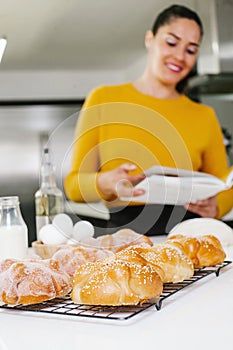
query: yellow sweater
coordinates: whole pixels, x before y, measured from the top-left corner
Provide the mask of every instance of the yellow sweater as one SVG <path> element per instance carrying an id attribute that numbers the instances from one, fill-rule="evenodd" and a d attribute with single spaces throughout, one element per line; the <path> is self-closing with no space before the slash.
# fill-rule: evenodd
<path id="1" fill-rule="evenodd" d="M 85 102 L 79 117 L 76 130 L 71 171 L 66 178 L 64 184 L 68 198 L 77 202 L 88 202 L 99 201 L 101 197 L 96 187 L 96 177 L 98 172 L 111 170 L 126 162 L 132 162 L 138 166 L 140 172 L 156 164 L 167 166 L 206 172 L 222 178 L 229 172 L 222 133 L 216 116 L 212 108 L 192 101 L 183 94 L 176 100 L 158 99 L 138 92 L 130 82 L 122 85 L 100 87 L 94 90 L 88 97 Z M 233 190 L 229 190 L 218 195 L 219 217 L 221 217 L 233 207 Z M 107 205 L 112 205 L 108 198 Z M 113 202 L 114 206 L 121 204 Z"/>

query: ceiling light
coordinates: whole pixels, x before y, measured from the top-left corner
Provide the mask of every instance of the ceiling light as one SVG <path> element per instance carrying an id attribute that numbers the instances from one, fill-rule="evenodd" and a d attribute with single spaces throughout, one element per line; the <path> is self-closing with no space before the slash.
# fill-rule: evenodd
<path id="1" fill-rule="evenodd" d="M 6 38 L 0 38 L 0 64 L 2 59 L 7 43 L 7 42 Z"/>

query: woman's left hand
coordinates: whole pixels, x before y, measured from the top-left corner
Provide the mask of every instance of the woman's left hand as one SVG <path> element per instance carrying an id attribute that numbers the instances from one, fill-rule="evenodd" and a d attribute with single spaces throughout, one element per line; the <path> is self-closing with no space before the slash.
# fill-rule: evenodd
<path id="1" fill-rule="evenodd" d="M 195 203 L 189 203 L 185 205 L 185 208 L 191 212 L 195 213 L 201 216 L 201 217 L 216 218 L 216 217 L 218 213 L 217 200 L 215 196 L 213 197 L 211 197 L 205 200 L 200 200 Z"/>

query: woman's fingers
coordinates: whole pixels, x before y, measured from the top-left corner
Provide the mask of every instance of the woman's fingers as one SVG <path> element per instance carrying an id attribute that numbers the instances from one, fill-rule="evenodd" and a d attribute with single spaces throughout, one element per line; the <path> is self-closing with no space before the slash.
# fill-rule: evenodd
<path id="1" fill-rule="evenodd" d="M 199 215 L 202 217 L 206 217 L 213 218 L 217 217 L 218 212 L 217 201 L 216 197 L 212 197 L 205 200 L 200 200 L 195 203 L 189 203 L 185 205 L 185 208 L 190 211 Z"/>
<path id="2" fill-rule="evenodd" d="M 141 180 L 145 178 L 145 175 L 142 173 L 138 175 L 130 175 L 129 172 L 137 169 L 136 165 L 129 163 L 124 163 L 119 167 L 111 171 L 100 173 L 97 178 L 97 184 L 100 191 L 103 195 L 107 196 L 111 196 L 113 195 L 119 197 L 123 196 L 130 197 L 137 196 L 145 192 L 139 189 L 135 190 L 134 185 L 138 184 Z"/>
<path id="3" fill-rule="evenodd" d="M 132 171 L 137 169 L 137 166 L 131 163 L 125 163 L 123 164 L 118 168 L 121 169 L 127 172 Z"/>
<path id="4" fill-rule="evenodd" d="M 138 196 L 144 194 L 144 190 L 140 189 L 135 189 L 132 183 L 126 179 L 123 179 L 117 182 L 119 183 L 116 184 L 116 188 L 115 190 L 118 197 L 131 197 Z"/>
<path id="5" fill-rule="evenodd" d="M 119 168 L 127 173 L 125 179 L 131 183 L 131 184 L 135 185 L 139 183 L 141 181 L 147 176 L 143 173 L 136 175 L 129 175 L 128 172 L 132 171 L 137 169 L 137 166 L 131 163 L 123 163 Z"/>

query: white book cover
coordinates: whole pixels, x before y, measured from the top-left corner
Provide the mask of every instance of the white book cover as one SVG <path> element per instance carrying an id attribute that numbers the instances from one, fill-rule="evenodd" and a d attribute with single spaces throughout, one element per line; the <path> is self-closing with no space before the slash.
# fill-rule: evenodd
<path id="1" fill-rule="evenodd" d="M 136 185 L 135 188 L 142 189 L 146 192 L 142 195 L 131 198 L 127 197 L 122 197 L 121 200 L 147 203 L 162 204 L 183 205 L 190 202 L 194 203 L 198 200 L 206 199 L 232 187 L 233 185 L 233 169 L 229 174 L 225 182 L 224 181 L 212 175 L 206 173 L 160 166 L 153 166 L 145 171 L 146 178 Z"/>

